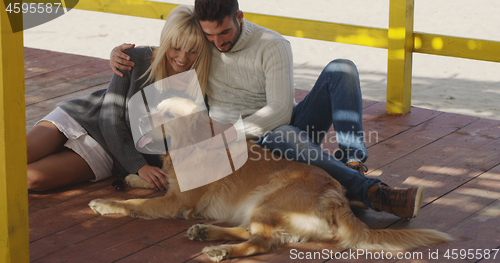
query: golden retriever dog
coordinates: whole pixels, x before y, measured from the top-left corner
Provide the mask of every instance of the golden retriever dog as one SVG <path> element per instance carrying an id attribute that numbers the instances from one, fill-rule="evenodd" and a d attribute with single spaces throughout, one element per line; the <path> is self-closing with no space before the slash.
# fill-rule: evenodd
<path id="1" fill-rule="evenodd" d="M 232 174 L 212 183 L 184 192 L 180 191 L 171 156 L 167 153 L 163 156 L 164 168 L 168 173 L 169 188 L 165 196 L 148 199 L 134 199 L 119 201 L 96 199 L 88 204 L 98 214 L 120 214 L 147 219 L 162 218 L 203 218 L 228 223 L 235 227 L 221 227 L 209 224 L 196 224 L 188 230 L 189 239 L 198 241 L 237 240 L 245 241 L 237 244 L 225 244 L 218 246 L 204 247 L 203 252 L 213 261 L 218 262 L 225 259 L 248 256 L 269 251 L 271 247 L 283 244 L 310 241 L 335 240 L 340 247 L 347 248 L 378 250 L 402 250 L 430 245 L 447 241 L 452 238 L 444 233 L 428 229 L 412 229 L 394 230 L 390 229 L 372 230 L 354 215 L 345 196 L 344 188 L 323 170 L 317 167 L 281 158 L 264 159 L 259 157 L 272 154 L 268 151 L 248 141 L 248 161 Z M 188 99 L 178 98 L 164 100 L 158 107 L 155 118 L 168 118 L 186 116 L 199 110 L 197 105 Z M 129 176 L 126 181 L 133 186 L 149 187 L 149 184 L 137 176 Z M 194 131 L 201 115 L 194 115 L 187 119 L 186 127 Z M 197 154 L 185 154 L 183 161 L 188 166 L 196 163 Z M 178 128 L 165 133 L 191 134 L 189 132 Z M 194 136 L 180 136 L 190 141 Z M 205 149 L 198 149 L 198 153 Z"/>

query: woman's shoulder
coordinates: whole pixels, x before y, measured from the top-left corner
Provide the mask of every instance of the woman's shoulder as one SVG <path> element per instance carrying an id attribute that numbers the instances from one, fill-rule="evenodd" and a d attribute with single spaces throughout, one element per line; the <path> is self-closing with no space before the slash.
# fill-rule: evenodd
<path id="1" fill-rule="evenodd" d="M 136 47 L 132 49 L 125 50 L 124 54 L 125 53 L 130 56 L 130 61 L 134 62 L 135 66 L 134 66 L 132 71 L 126 71 L 133 75 L 136 75 L 136 77 L 142 76 L 147 70 L 150 67 L 152 60 L 153 47 L 144 46 L 142 47 Z"/>
<path id="2" fill-rule="evenodd" d="M 123 52 L 125 53 L 131 57 L 131 61 L 143 60 L 147 60 L 149 61 L 151 60 L 151 56 L 153 52 L 154 48 L 149 46 L 141 46 L 126 50 Z"/>

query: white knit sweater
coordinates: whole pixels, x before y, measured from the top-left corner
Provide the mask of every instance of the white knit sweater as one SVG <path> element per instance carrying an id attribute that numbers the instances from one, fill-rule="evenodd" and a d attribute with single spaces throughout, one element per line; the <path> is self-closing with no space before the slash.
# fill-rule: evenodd
<path id="1" fill-rule="evenodd" d="M 243 20 L 241 35 L 230 52 L 221 53 L 213 46 L 209 82 L 207 92 L 211 117 L 218 121 L 235 123 L 240 114 L 243 118 L 246 137 L 250 138 L 259 137 L 279 126 L 290 123 L 294 100 L 292 51 L 290 43 L 280 34 L 245 20 Z"/>

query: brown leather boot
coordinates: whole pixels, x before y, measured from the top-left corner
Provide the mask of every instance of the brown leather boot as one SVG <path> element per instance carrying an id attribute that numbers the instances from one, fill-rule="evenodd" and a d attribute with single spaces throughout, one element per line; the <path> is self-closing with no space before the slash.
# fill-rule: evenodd
<path id="1" fill-rule="evenodd" d="M 363 175 L 368 171 L 368 167 L 364 164 L 360 162 L 348 162 L 350 163 L 346 163 L 346 166 L 353 169 L 357 171 Z"/>
<path id="2" fill-rule="evenodd" d="M 402 218 L 408 219 L 408 220 L 417 216 L 422 202 L 424 189 L 423 187 L 417 187 L 406 189 L 393 189 L 388 186 L 381 184 L 370 187 L 367 192 L 367 197 L 373 202 L 376 209 L 390 213 Z"/>

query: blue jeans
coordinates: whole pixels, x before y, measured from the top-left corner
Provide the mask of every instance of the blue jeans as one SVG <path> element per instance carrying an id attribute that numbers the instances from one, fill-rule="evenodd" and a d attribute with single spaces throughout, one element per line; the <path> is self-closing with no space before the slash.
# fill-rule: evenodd
<path id="1" fill-rule="evenodd" d="M 369 207 L 374 209 L 374 205 L 366 196 L 368 188 L 381 182 L 380 180 L 366 177 L 357 171 L 347 167 L 344 163 L 352 161 L 366 161 L 368 154 L 364 142 L 362 122 L 362 103 L 359 76 L 356 66 L 350 60 L 334 60 L 327 65 L 320 75 L 313 88 L 303 101 L 294 107 L 290 125 L 280 126 L 261 139 L 260 145 L 285 158 L 317 166 L 323 169 L 344 186 L 348 197 L 361 199 Z M 339 148 L 332 156 L 321 149 L 320 144 L 333 123 L 336 134 L 336 138 Z"/>

